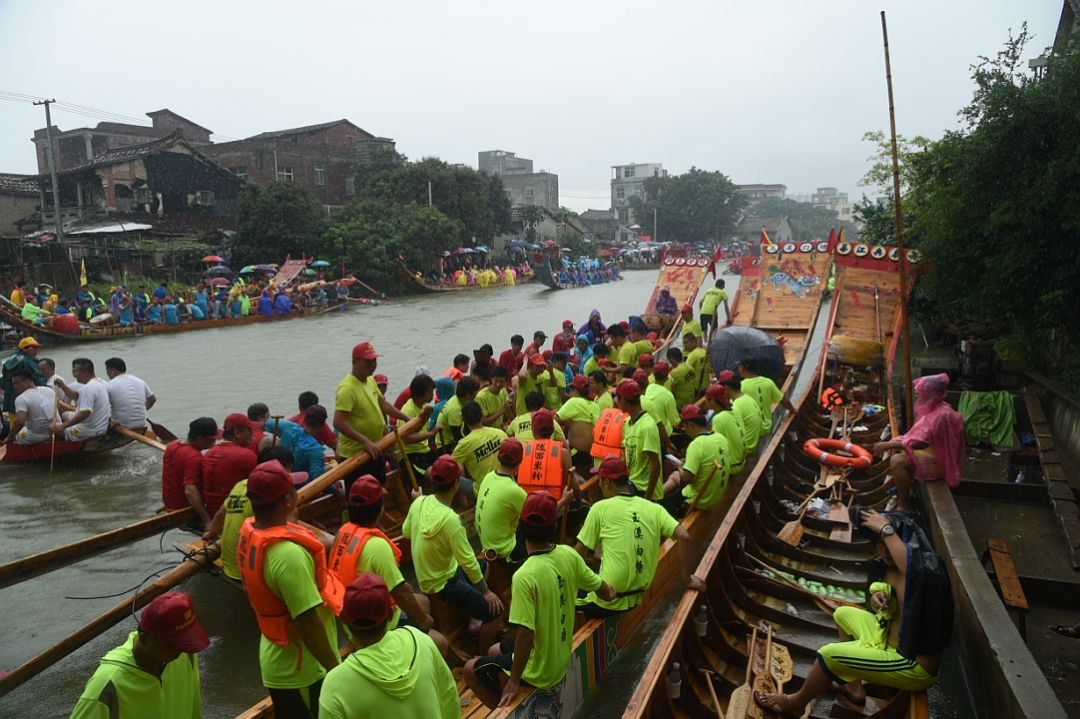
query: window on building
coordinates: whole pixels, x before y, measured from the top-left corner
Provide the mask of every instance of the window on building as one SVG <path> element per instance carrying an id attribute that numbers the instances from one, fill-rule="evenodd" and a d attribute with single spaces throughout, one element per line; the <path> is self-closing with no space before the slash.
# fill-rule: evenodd
<path id="1" fill-rule="evenodd" d="M 352 175 L 348 175 L 345 180 L 345 189 L 346 195 L 350 196 L 355 195 L 355 177 Z"/>
<path id="2" fill-rule="evenodd" d="M 135 188 L 134 194 L 136 204 L 149 204 L 151 201 L 151 193 L 148 187 Z"/>
<path id="3" fill-rule="evenodd" d="M 625 201 L 625 187 L 616 187 L 616 199 L 619 201 Z"/>
<path id="4" fill-rule="evenodd" d="M 535 191 L 533 187 L 525 187 L 524 190 L 524 196 L 525 200 L 531 202 L 535 197 Z"/>
<path id="5" fill-rule="evenodd" d="M 659 172 L 659 168 L 654 168 L 654 177 L 658 177 L 660 173 Z"/>
<path id="6" fill-rule="evenodd" d="M 630 212 L 629 208 L 619 208 L 618 213 L 619 221 L 623 223 L 629 222 L 630 218 Z"/>
<path id="7" fill-rule="evenodd" d="M 247 179 L 247 170 L 246 166 L 237 166 L 233 167 L 228 168 L 238 179 L 245 180 Z"/>
<path id="8" fill-rule="evenodd" d="M 503 194 L 504 194 L 508 201 L 512 201 L 512 191 L 509 189 L 504 188 L 503 190 Z"/>
<path id="9" fill-rule="evenodd" d="M 623 174 L 623 178 L 631 178 L 635 177 L 635 168 L 631 166 L 632 167 L 624 167 Z"/>
<path id="10" fill-rule="evenodd" d="M 291 182 L 295 179 L 292 167 L 278 167 L 276 180 L 281 181 Z"/>
<path id="11" fill-rule="evenodd" d="M 326 167 L 325 162 L 317 161 L 314 164 L 314 178 L 316 186 L 324 186 L 326 183 Z"/>
<path id="12" fill-rule="evenodd" d="M 214 205 L 214 193 L 211 191 L 196 191 L 196 204 L 201 205 Z"/>

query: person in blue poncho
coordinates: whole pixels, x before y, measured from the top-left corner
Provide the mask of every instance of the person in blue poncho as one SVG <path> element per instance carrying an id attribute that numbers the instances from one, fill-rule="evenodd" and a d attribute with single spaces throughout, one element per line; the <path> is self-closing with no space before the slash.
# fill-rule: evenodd
<path id="1" fill-rule="evenodd" d="M 268 317 L 272 315 L 273 311 L 273 302 L 270 296 L 269 290 L 263 290 L 263 291 L 258 302 L 258 307 L 257 311 L 259 315 Z"/>
<path id="2" fill-rule="evenodd" d="M 275 315 L 285 315 L 292 311 L 294 305 L 285 292 L 280 292 L 274 300 L 273 306 Z"/>
<path id="3" fill-rule="evenodd" d="M 436 395 L 438 400 L 434 406 L 433 412 L 427 428 L 429 431 L 435 427 L 438 421 L 439 416 L 443 408 L 450 398 L 455 395 L 455 389 L 453 381 L 448 375 L 435 378 L 435 383 Z"/>

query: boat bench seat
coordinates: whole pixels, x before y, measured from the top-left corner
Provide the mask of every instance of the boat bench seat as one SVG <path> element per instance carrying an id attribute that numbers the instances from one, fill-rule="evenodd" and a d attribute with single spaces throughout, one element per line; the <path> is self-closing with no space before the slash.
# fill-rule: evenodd
<path id="1" fill-rule="evenodd" d="M 1020 635 L 1026 641 L 1026 613 L 1029 607 L 1012 558 L 1007 545 L 1004 540 L 991 537 L 986 539 L 986 549 L 983 553 L 981 559 L 983 563 L 990 559 L 1006 608 L 1017 610 L 1017 622 Z"/>

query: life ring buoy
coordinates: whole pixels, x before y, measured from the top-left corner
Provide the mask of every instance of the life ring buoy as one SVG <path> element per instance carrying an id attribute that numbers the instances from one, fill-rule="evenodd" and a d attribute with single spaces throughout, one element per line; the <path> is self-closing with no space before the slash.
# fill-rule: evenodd
<path id="1" fill-rule="evenodd" d="M 803 446 L 804 453 L 821 463 L 836 467 L 845 467 L 853 469 L 866 469 L 870 467 L 872 462 L 872 455 L 868 450 L 856 444 L 841 440 L 822 438 L 813 438 L 806 441 Z M 835 452 L 844 452 L 853 456 L 841 456 Z"/>

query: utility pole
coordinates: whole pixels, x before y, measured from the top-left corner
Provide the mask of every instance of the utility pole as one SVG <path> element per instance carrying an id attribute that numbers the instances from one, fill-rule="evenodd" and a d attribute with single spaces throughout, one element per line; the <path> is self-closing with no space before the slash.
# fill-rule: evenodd
<path id="1" fill-rule="evenodd" d="M 657 219 L 657 209 L 658 208 L 654 207 L 654 226 L 653 235 L 654 233 L 653 242 L 659 242 L 659 237 Z"/>
<path id="2" fill-rule="evenodd" d="M 430 209 L 433 205 L 432 198 L 432 185 L 430 179 L 427 184 L 428 194 L 428 205 Z"/>
<path id="3" fill-rule="evenodd" d="M 56 235 L 65 259 L 74 280 L 76 290 L 80 286 L 71 262 L 71 258 L 66 247 L 64 237 L 61 214 L 60 191 L 58 181 L 58 174 L 57 161 L 54 155 L 51 131 L 51 120 L 50 105 L 55 99 L 32 102 L 35 106 L 44 105 L 46 120 L 46 136 L 47 142 L 46 157 L 50 172 L 54 205 L 55 225 Z"/>

